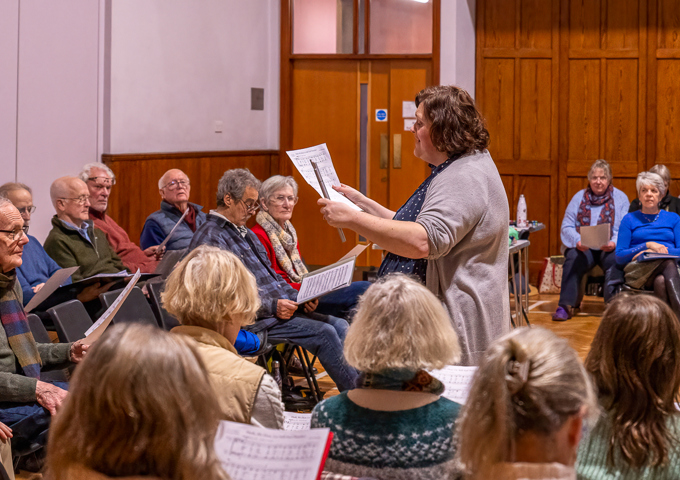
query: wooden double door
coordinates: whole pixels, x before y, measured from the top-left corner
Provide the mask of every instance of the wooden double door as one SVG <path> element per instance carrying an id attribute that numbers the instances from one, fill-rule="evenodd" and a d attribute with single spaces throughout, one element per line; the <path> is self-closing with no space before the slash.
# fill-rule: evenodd
<path id="1" fill-rule="evenodd" d="M 343 59 L 297 59 L 292 66 L 291 87 L 291 149 L 299 149 L 323 143 L 327 144 L 340 181 L 355 188 L 388 208 L 395 210 L 403 204 L 429 173 L 429 165 L 414 156 L 414 138 L 410 128 L 413 105 L 405 102 L 413 102 L 418 91 L 432 84 L 432 61 L 428 59 L 369 59 L 365 60 Z M 362 239 L 352 231 L 345 230 L 347 242 L 342 244 L 336 229 L 329 226 L 322 218 L 317 201 L 319 196 L 290 165 L 281 171 L 292 172 L 300 187 L 298 203 L 292 220 L 297 230 L 302 254 L 309 265 L 325 265 L 336 261 Z M 382 251 L 368 249 L 356 260 L 359 266 L 380 265 Z"/>

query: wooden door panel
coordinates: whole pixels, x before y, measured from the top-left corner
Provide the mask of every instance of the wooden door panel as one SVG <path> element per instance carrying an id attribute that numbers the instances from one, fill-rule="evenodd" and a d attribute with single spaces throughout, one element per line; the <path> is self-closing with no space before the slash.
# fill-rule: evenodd
<path id="1" fill-rule="evenodd" d="M 520 64 L 520 148 L 520 158 L 530 160 L 550 160 L 551 156 L 552 133 L 551 116 L 551 78 L 552 60 L 546 59 L 521 59 Z"/>
<path id="2" fill-rule="evenodd" d="M 483 37 L 484 41 L 482 45 L 488 48 L 515 48 L 515 42 L 516 7 L 515 1 L 501 0 L 487 0 L 486 7 L 484 10 L 484 22 L 487 33 Z"/>
<path id="3" fill-rule="evenodd" d="M 640 5 L 638 0 L 602 0 L 605 4 L 606 11 L 605 22 L 603 26 L 603 49 L 637 49 L 639 45 L 639 9 Z"/>
<path id="4" fill-rule="evenodd" d="M 514 92 L 515 86 L 514 75 L 515 63 L 514 59 L 504 59 L 490 58 L 483 60 L 481 81 L 482 85 L 479 104 L 486 121 L 490 136 L 489 150 L 493 158 L 497 161 L 514 159 Z"/>
<path id="5" fill-rule="evenodd" d="M 390 113 L 389 119 L 390 137 L 390 144 L 393 148 L 395 135 L 401 135 L 401 168 L 396 168 L 394 164 L 394 149 L 391 153 L 390 159 L 388 208 L 395 210 L 405 203 L 411 195 L 427 176 L 430 171 L 426 162 L 414 156 L 415 139 L 412 133 L 404 130 L 404 120 L 402 116 L 402 101 L 414 101 L 417 93 L 431 83 L 431 69 L 428 61 L 392 61 L 390 65 Z"/>
<path id="6" fill-rule="evenodd" d="M 680 90 L 677 85 L 680 78 L 680 59 L 664 59 L 658 60 L 657 81 L 656 91 L 657 111 L 656 123 L 657 127 L 656 158 L 656 163 L 674 163 L 680 161 Z M 676 189 L 676 194 L 680 193 Z"/>
<path id="7" fill-rule="evenodd" d="M 568 158 L 579 161 L 585 159 L 597 159 L 600 155 L 600 60 L 572 60 L 569 64 L 569 95 L 570 101 L 568 107 Z"/>
<path id="8" fill-rule="evenodd" d="M 553 2 L 542 0 L 520 0 L 520 27 L 519 44 L 520 48 L 539 49 L 552 49 L 552 29 L 551 27 Z"/>
<path id="9" fill-rule="evenodd" d="M 657 47 L 660 49 L 680 49 L 680 3 L 676 0 L 658 0 L 658 15 L 657 19 L 659 24 L 658 35 L 658 42 Z"/>
<path id="10" fill-rule="evenodd" d="M 293 149 L 304 148 L 326 142 L 341 182 L 358 189 L 358 162 L 359 158 L 358 143 L 358 93 L 359 77 L 357 63 L 353 61 L 327 62 L 314 60 L 296 61 L 293 67 L 292 89 L 293 119 Z M 299 194 L 300 200 L 296 207 L 293 221 L 298 232 L 301 252 L 309 265 L 326 265 L 334 262 L 355 244 L 356 236 L 349 230 L 345 232 L 348 239 L 347 243 L 342 244 L 336 228 L 331 227 L 322 219 L 317 202 L 319 196 L 295 170 L 294 175 L 300 187 Z"/>
<path id="11" fill-rule="evenodd" d="M 605 145 L 604 158 L 613 164 L 626 162 L 637 163 L 638 155 L 638 59 L 611 59 L 606 61 L 606 83 L 604 87 L 606 117 L 605 124 Z"/>
<path id="12" fill-rule="evenodd" d="M 533 270 L 537 270 L 541 267 L 543 258 L 550 255 L 550 238 L 549 233 L 552 229 L 550 210 L 551 206 L 549 201 L 546 201 L 546 192 L 551 192 L 552 181 L 550 176 L 523 176 L 519 176 L 519 182 L 517 192 L 517 198 L 513 198 L 512 205 L 516 208 L 520 193 L 524 195 L 527 203 L 527 211 L 528 219 L 540 221 L 546 225 L 546 229 L 531 235 L 530 260 Z"/>
<path id="13" fill-rule="evenodd" d="M 582 0 L 580 1 L 569 1 L 569 27 L 568 31 L 569 39 L 569 47 L 572 49 L 600 49 L 601 0 Z"/>

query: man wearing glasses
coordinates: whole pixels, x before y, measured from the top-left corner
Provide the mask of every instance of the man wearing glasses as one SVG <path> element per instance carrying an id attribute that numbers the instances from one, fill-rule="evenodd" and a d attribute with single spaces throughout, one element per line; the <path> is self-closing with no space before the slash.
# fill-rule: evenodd
<path id="1" fill-rule="evenodd" d="M 162 255 L 158 250 L 157 244 L 144 250 L 131 241 L 126 231 L 115 222 L 106 212 L 112 187 L 116 182 L 115 176 L 109 167 L 101 163 L 89 163 L 83 167 L 78 177 L 85 182 L 88 188 L 90 197 L 89 219 L 93 221 L 95 227 L 103 231 L 109 243 L 129 271 L 135 272 L 138 268 L 142 273 L 153 273 L 157 266 Z"/>
<path id="2" fill-rule="evenodd" d="M 190 179 L 179 169 L 170 169 L 159 179 L 159 192 L 162 198 L 160 209 L 148 216 L 140 236 L 140 244 L 142 249 L 147 249 L 163 242 L 186 211 L 187 214 L 166 245 L 166 250 L 180 250 L 188 247 L 194 233 L 206 220 L 206 215 L 202 211 L 202 206 L 189 202 L 190 192 Z"/>
<path id="3" fill-rule="evenodd" d="M 89 217 L 90 198 L 88 186 L 77 177 L 62 177 L 53 182 L 50 189 L 51 200 L 57 213 L 52 219 L 53 227 L 45 241 L 45 250 L 62 268 L 76 266 L 81 267 L 71 277 L 76 281 L 102 273 L 116 273 L 126 269 L 121 260 L 111 247 L 103 232 L 94 226 Z"/>
<path id="4" fill-rule="evenodd" d="M 17 268 L 17 278 L 21 284 L 23 296 L 23 305 L 25 306 L 53 274 L 60 269 L 59 265 L 47 254 L 38 240 L 34 237 L 27 234 L 29 241 L 23 249 L 23 264 Z M 33 204 L 32 191 L 27 185 L 20 183 L 6 183 L 0 187 L 0 197 L 8 198 L 18 210 L 24 222 L 25 227 L 30 226 L 31 214 L 37 209 Z M 70 277 L 64 284 L 71 284 Z"/>

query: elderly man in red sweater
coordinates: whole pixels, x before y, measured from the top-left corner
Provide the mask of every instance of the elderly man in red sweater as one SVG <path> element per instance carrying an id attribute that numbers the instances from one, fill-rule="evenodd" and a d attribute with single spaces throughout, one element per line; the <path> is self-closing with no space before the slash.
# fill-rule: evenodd
<path id="1" fill-rule="evenodd" d="M 158 253 L 158 246 L 153 246 L 143 250 L 136 244 L 131 241 L 128 235 L 110 216 L 106 215 L 111 188 L 115 183 L 115 175 L 109 167 L 102 163 L 89 163 L 84 166 L 78 176 L 87 184 L 90 195 L 90 203 L 89 216 L 95 226 L 104 232 L 109 243 L 116 253 L 121 259 L 126 268 L 133 272 L 140 268 L 142 273 L 153 273 L 159 263 L 162 252 Z"/>

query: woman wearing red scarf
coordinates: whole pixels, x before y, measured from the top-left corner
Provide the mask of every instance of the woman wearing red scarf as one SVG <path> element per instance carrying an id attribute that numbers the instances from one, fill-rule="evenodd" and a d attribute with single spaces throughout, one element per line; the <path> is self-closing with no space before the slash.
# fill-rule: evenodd
<path id="1" fill-rule="evenodd" d="M 565 249 L 565 255 L 560 296 L 557 309 L 553 316 L 553 321 L 565 321 L 572 317 L 579 295 L 580 285 L 584 275 L 598 264 L 606 274 L 616 264 L 615 251 L 620 222 L 629 210 L 629 200 L 625 193 L 613 186 L 611 168 L 606 160 L 596 160 L 588 173 L 589 187 L 578 192 L 571 200 L 566 210 L 561 229 L 561 239 Z M 610 224 L 610 241 L 598 249 L 589 248 L 581 244 L 580 227 L 593 225 Z"/>

